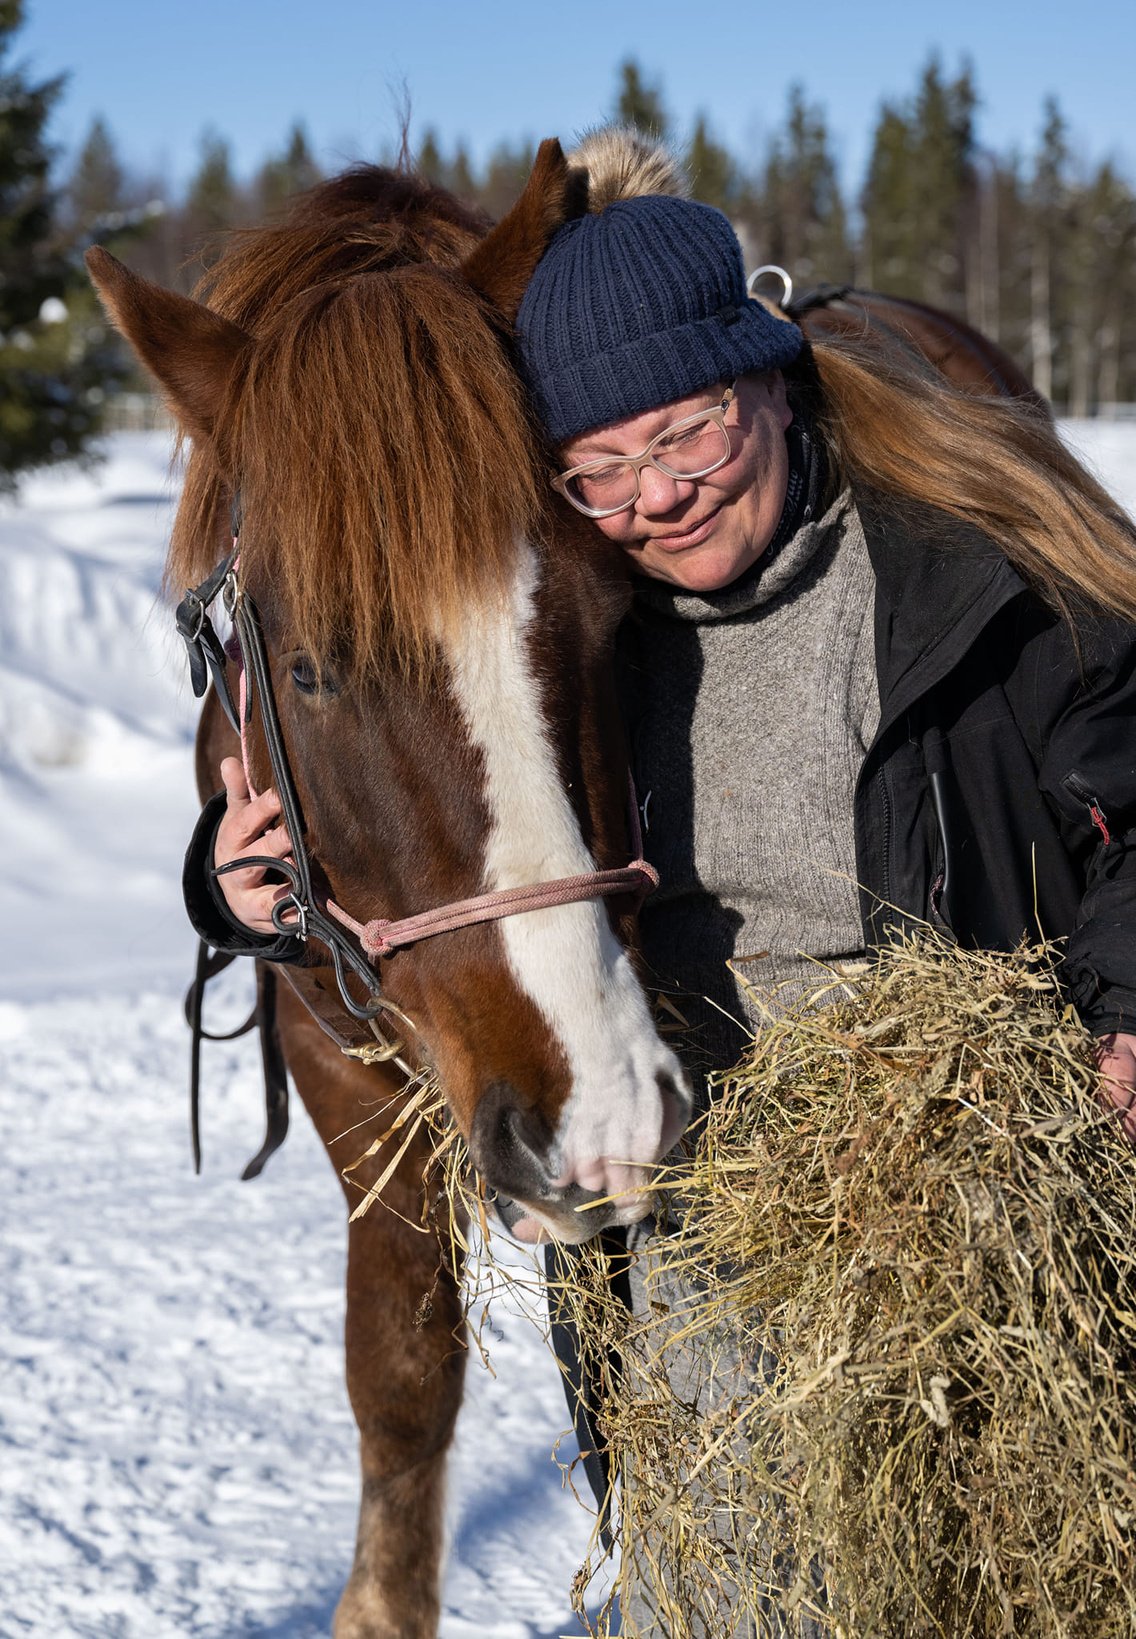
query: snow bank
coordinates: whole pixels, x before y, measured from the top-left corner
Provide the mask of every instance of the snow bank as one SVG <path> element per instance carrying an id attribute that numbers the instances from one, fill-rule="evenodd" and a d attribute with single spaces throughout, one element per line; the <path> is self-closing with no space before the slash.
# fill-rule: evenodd
<path id="1" fill-rule="evenodd" d="M 181 981 L 192 945 L 177 899 L 178 862 L 196 805 L 190 751 L 195 711 L 168 611 L 157 601 L 162 561 L 176 496 L 167 437 L 137 433 L 113 439 L 105 464 L 88 471 L 66 466 L 25 481 L 17 499 L 0 501 L 0 901 L 8 958 L 0 978 L 0 995 L 30 997 L 76 993 L 139 978 Z"/>
<path id="2" fill-rule="evenodd" d="M 1068 444 L 1112 493 L 1130 515 L 1136 518 L 1136 422 L 1129 420 L 1070 420 L 1060 423 L 1061 433 Z"/>

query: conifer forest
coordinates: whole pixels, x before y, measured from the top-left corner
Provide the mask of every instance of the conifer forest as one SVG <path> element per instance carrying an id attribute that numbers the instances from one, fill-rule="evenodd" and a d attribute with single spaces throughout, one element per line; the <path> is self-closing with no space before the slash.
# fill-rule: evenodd
<path id="1" fill-rule="evenodd" d="M 770 262 L 788 269 L 798 290 L 841 282 L 925 300 L 966 318 L 1008 349 L 1060 411 L 1071 416 L 1109 415 L 1136 399 L 1136 191 L 1115 160 L 1075 152 L 1057 100 L 1039 105 L 1036 126 L 1012 152 L 994 153 L 979 143 L 980 89 L 969 66 L 950 72 L 933 56 L 909 90 L 881 98 L 863 176 L 844 177 L 823 109 L 795 84 L 781 110 L 761 110 L 769 134 L 760 153 L 736 154 L 716 140 L 709 115 L 682 131 L 668 117 L 664 88 L 630 59 L 613 70 L 611 104 L 594 118 L 617 117 L 664 138 L 686 161 L 696 196 L 726 211 L 741 237 L 750 267 Z M 180 290 L 192 289 L 226 231 L 269 218 L 322 174 L 300 121 L 251 176 L 238 176 L 223 132 L 203 132 L 195 173 L 180 188 L 124 164 L 109 121 L 96 117 L 77 152 L 61 154 L 49 139 L 50 116 L 65 88 L 63 77 L 36 83 L 17 57 L 24 0 L 0 0 L 0 488 L 22 469 L 73 454 L 126 402 L 137 404 L 143 384 L 103 322 L 82 270 L 82 251 L 102 242 L 141 273 Z M 516 198 L 534 156 L 531 140 L 503 140 L 479 163 L 460 141 L 448 146 L 434 129 L 409 127 L 401 150 L 360 157 L 413 166 L 496 217 Z"/>

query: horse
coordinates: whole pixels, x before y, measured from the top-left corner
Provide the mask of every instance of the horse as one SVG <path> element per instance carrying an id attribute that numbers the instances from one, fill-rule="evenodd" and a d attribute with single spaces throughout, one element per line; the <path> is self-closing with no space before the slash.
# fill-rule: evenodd
<path id="1" fill-rule="evenodd" d="M 633 912 L 650 875 L 639 852 L 613 677 L 614 632 L 630 601 L 626 573 L 588 525 L 551 493 L 549 459 L 529 418 L 512 357 L 510 326 L 528 279 L 553 231 L 586 205 L 586 190 L 555 142 L 543 143 L 519 203 L 496 228 L 446 193 L 404 173 L 361 166 L 314 189 L 282 223 L 237 237 L 208 277 L 205 304 L 150 286 L 97 249 L 87 259 L 109 314 L 159 383 L 193 448 L 169 554 L 168 583 L 194 587 L 181 612 L 199 681 L 214 673 L 196 746 L 202 800 L 218 789 L 221 758 L 242 754 L 253 785 L 278 785 L 296 850 L 289 900 L 310 934 L 303 965 L 284 967 L 274 1023 L 288 1070 L 338 1172 L 349 1206 L 382 1183 L 382 1207 L 348 1221 L 346 1381 L 360 1433 L 362 1488 L 354 1563 L 335 1616 L 335 1639 L 429 1639 L 438 1626 L 442 1472 L 463 1388 L 460 1279 L 430 1166 L 431 1140 L 407 1121 L 417 1075 L 431 1065 L 501 1216 L 574 1243 L 650 1212 L 650 1169 L 675 1143 L 690 1113 L 690 1087 L 656 1030 L 636 968 Z M 844 291 L 791 313 L 814 338 L 829 324 L 887 324 L 887 313 Z M 974 349 L 940 346 L 954 322 L 938 314 L 927 335 L 904 332 L 950 375 Z M 238 646 L 218 644 L 207 611 L 221 591 L 233 610 Z M 1001 392 L 1011 377 L 986 370 L 960 384 Z M 355 1166 L 369 1122 L 383 1140 Z"/>
<path id="2" fill-rule="evenodd" d="M 161 387 L 192 449 L 168 558 L 169 583 L 196 588 L 182 610 L 192 659 L 215 676 L 196 745 L 202 799 L 218 790 L 221 757 L 243 754 L 255 788 L 281 783 L 295 853 L 290 901 L 309 934 L 302 965 L 284 967 L 276 1020 L 287 1068 L 340 1176 L 350 1205 L 382 1179 L 382 1204 L 348 1224 L 346 1372 L 361 1443 L 362 1488 L 354 1563 L 333 1622 L 336 1639 L 428 1639 L 438 1628 L 443 1466 L 460 1402 L 465 1359 L 459 1277 L 430 1170 L 430 1138 L 404 1122 L 415 1076 L 432 1066 L 477 1170 L 506 1218 L 572 1243 L 650 1212 L 649 1177 L 689 1120 L 692 1092 L 677 1059 L 658 1033 L 635 965 L 634 914 L 651 872 L 641 861 L 614 685 L 613 636 L 629 600 L 625 572 L 547 488 L 547 465 L 512 362 L 510 326 L 526 283 L 552 232 L 583 206 L 578 179 L 555 142 L 543 143 L 520 201 L 495 229 L 447 194 L 404 173 L 361 166 L 314 189 L 281 224 L 240 235 L 210 274 L 208 304 L 149 285 L 98 248 L 87 262 L 108 314 Z M 223 591 L 240 646 L 218 644 L 208 606 Z M 390 1137 L 345 1176 L 376 1130 Z"/>
<path id="3" fill-rule="evenodd" d="M 955 386 L 972 393 L 1016 399 L 1032 407 L 1039 415 L 1050 417 L 1052 408 L 1005 349 L 963 319 L 916 300 L 845 285 L 822 284 L 805 291 L 799 297 L 785 296 L 782 315 L 798 323 L 810 341 L 875 332 L 884 333 L 919 353 Z"/>

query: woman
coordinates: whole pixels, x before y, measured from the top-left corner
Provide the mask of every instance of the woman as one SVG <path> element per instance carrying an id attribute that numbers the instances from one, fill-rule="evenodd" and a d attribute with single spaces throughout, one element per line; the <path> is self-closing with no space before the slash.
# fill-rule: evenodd
<path id="1" fill-rule="evenodd" d="M 740 246 L 723 215 L 675 194 L 673 181 L 621 140 L 580 156 L 591 172 L 592 210 L 557 233 L 530 286 L 517 319 L 520 360 L 557 461 L 556 487 L 626 559 L 637 591 L 619 653 L 635 780 L 646 814 L 645 848 L 662 881 L 641 914 L 645 959 L 690 1025 L 686 1050 L 695 1071 L 731 1065 L 765 1010 L 801 996 L 823 964 L 854 963 L 908 922 L 947 926 L 962 943 L 1004 949 L 1039 934 L 1066 941 L 1063 971 L 1071 996 L 1098 1044 L 1103 1098 L 1136 1143 L 1136 548 L 1130 526 L 1032 408 L 956 393 L 925 363 L 877 337 L 805 346 L 801 332 L 747 299 Z M 278 893 L 256 868 L 219 879 L 228 916 L 263 939 L 221 934 L 195 868 L 188 882 L 199 928 L 212 942 L 288 955 L 269 918 Z M 290 848 L 273 792 L 250 801 L 239 763 L 223 766 L 229 805 L 215 837 L 216 863 Z M 643 1595 L 628 1614 L 641 1632 L 653 1631 Z"/>

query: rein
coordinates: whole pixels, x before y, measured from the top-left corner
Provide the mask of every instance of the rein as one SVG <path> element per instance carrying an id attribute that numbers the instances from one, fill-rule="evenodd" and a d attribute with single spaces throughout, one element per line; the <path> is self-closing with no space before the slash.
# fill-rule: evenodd
<path id="1" fill-rule="evenodd" d="M 340 996 L 350 1014 L 379 1034 L 373 1022 L 383 1010 L 405 1018 L 384 996 L 372 962 L 438 934 L 531 911 L 629 893 L 645 896 L 659 884 L 656 871 L 643 857 L 639 813 L 633 788 L 630 797 L 630 829 L 635 856 L 626 867 L 594 871 L 510 889 L 489 892 L 397 920 L 380 917 L 360 922 L 330 898 L 316 895 L 312 878 L 312 859 L 305 846 L 305 830 L 277 711 L 263 631 L 255 600 L 239 584 L 238 542 L 235 534 L 232 551 L 197 588 L 188 591 L 178 608 L 175 623 L 188 649 L 192 686 L 196 697 L 204 694 L 210 675 L 227 719 L 240 737 L 247 777 L 248 768 L 247 734 L 254 696 L 258 700 L 274 785 L 280 798 L 283 820 L 292 843 L 293 863 L 271 856 L 248 855 L 213 869 L 218 876 L 254 865 L 280 871 L 291 889 L 272 909 L 272 921 L 280 933 L 321 942 L 330 953 Z M 232 622 L 239 649 L 240 683 L 239 706 L 234 702 L 225 666 L 228 657 L 208 613 L 219 593 Z M 367 999 L 360 1003 L 348 988 L 349 974 L 363 985 Z M 393 1047 L 390 1056 L 411 1075 Z"/>

